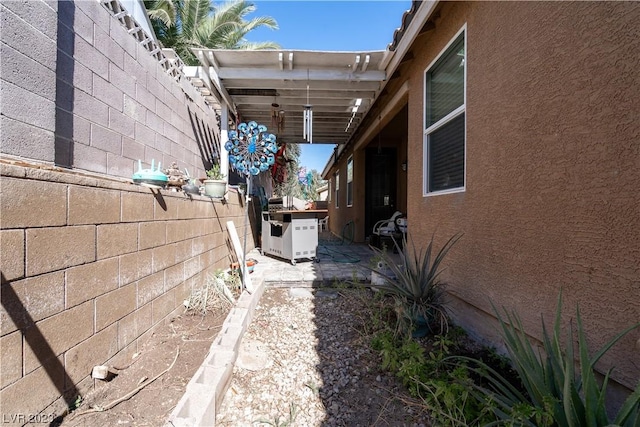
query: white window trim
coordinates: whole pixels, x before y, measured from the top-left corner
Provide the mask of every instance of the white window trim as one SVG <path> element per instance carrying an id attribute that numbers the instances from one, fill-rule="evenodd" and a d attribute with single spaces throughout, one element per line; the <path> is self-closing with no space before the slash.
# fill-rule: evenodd
<path id="1" fill-rule="evenodd" d="M 423 190 L 423 197 L 429 197 L 462 192 L 466 192 L 467 160 L 467 115 L 465 114 L 465 127 L 464 132 L 465 136 L 464 159 L 464 182 L 462 187 L 431 192 L 428 191 L 428 166 L 429 162 L 427 142 L 427 136 L 454 118 L 466 112 L 467 78 L 468 53 L 467 46 L 467 24 L 465 23 L 461 28 L 438 54 L 425 70 L 423 74 L 423 82 L 425 84 L 427 74 L 441 57 L 458 38 L 464 32 L 464 50 L 465 54 L 464 61 L 464 83 L 463 104 L 459 107 L 427 128 L 426 107 L 424 104 L 426 97 L 427 85 L 424 84 L 423 97 Z"/>
<path id="2" fill-rule="evenodd" d="M 346 195 L 346 206 L 348 207 L 352 207 L 353 205 L 354 194 L 352 193 L 354 192 L 353 185 L 353 155 L 348 158 L 347 163 L 346 185 L 345 193 Z M 351 204 L 349 204 L 349 183 L 351 182 L 352 183 L 351 188 Z M 350 182 L 349 179 L 349 175 L 348 171 L 350 161 L 351 163 L 351 171 L 352 173 L 351 180 Z"/>
<path id="3" fill-rule="evenodd" d="M 339 171 L 336 171 L 334 175 L 335 181 L 335 188 L 334 192 L 335 196 L 335 203 L 334 205 L 336 209 L 339 209 L 339 203 L 340 179 L 340 175 Z"/>

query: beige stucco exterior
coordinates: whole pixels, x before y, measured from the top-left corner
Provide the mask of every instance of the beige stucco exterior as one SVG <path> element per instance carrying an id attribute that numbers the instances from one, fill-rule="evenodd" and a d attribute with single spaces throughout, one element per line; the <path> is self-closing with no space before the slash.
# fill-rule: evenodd
<path id="1" fill-rule="evenodd" d="M 410 235 L 418 243 L 426 242 L 434 233 L 439 243 L 458 232 L 465 234 L 449 256 L 443 278 L 448 282 L 453 316 L 470 331 L 498 345 L 491 303 L 519 313 L 529 334 L 541 337 L 541 314 L 551 325 L 558 295 L 562 289 L 566 310 L 562 320 L 575 322 L 575 307 L 579 304 L 591 348 L 595 351 L 617 333 L 640 319 L 640 103 L 640 26 L 640 7 L 637 3 L 575 2 L 474 2 L 466 3 L 441 3 L 430 19 L 431 23 L 412 45 L 395 87 L 408 83 L 407 172 L 398 169 L 398 181 L 405 181 Z M 424 73 L 437 56 L 465 25 L 467 38 L 466 117 L 466 188 L 454 194 L 423 196 L 423 125 Z M 614 378 L 629 388 L 640 380 L 640 330 L 626 336 L 601 363 L 602 370 L 615 365 Z M 346 221 L 363 217 L 362 204 L 348 209 L 330 210 L 333 225 L 339 227 Z M 335 165 L 342 173 L 353 148 L 346 150 Z M 364 176 L 356 174 L 355 194 L 364 186 Z M 357 228 L 356 237 L 363 241 L 371 231 Z M 353 157 L 362 161 L 362 146 Z"/>

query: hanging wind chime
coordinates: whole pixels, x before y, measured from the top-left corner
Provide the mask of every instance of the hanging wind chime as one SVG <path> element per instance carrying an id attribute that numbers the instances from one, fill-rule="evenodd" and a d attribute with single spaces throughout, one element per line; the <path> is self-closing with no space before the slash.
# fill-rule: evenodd
<path id="1" fill-rule="evenodd" d="M 303 115 L 303 138 L 310 143 L 314 142 L 313 141 L 312 133 L 313 127 L 313 115 L 312 106 L 309 102 L 309 70 L 307 70 L 308 79 L 307 84 L 307 102 L 304 106 Z"/>

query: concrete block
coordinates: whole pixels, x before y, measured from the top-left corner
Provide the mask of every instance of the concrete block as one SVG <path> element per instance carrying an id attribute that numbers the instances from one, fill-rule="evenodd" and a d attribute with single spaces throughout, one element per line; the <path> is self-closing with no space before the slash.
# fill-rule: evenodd
<path id="1" fill-rule="evenodd" d="M 137 44 L 133 37 L 128 33 L 126 28 L 116 19 L 111 19 L 110 24 L 110 28 L 109 32 L 108 32 L 113 39 L 125 52 L 127 54 L 135 58 L 136 56 L 136 46 Z"/>
<path id="2" fill-rule="evenodd" d="M 194 386 L 193 391 L 184 394 L 169 418 L 170 421 L 173 426 L 195 427 L 194 426 L 204 427 L 215 426 L 215 416 L 216 412 L 215 401 L 215 395 L 214 391 L 201 386 L 200 387 Z"/>
<path id="3" fill-rule="evenodd" d="M 0 388 L 3 388 L 16 381 L 22 377 L 22 334 L 19 330 L 12 333 L 1 337 L 0 338 L 0 365 L 3 367 L 0 371 Z"/>
<path id="4" fill-rule="evenodd" d="M 141 103 L 147 106 L 148 110 L 146 112 L 145 120 L 145 124 L 151 129 L 155 130 L 159 133 L 162 133 L 164 122 L 158 115 L 154 113 L 156 96 L 150 93 L 146 88 L 142 88 L 138 93 L 138 98 L 145 98 L 147 101 L 140 100 Z M 151 97 L 153 98 L 153 102 L 150 107 L 146 104 L 151 101 Z"/>
<path id="5" fill-rule="evenodd" d="M 153 93 L 157 99 L 155 103 L 161 103 L 163 100 L 162 96 L 164 89 L 160 84 L 155 76 L 152 76 L 150 72 L 147 76 L 147 82 L 146 87 L 149 92 Z M 157 113 L 156 107 L 152 110 Z"/>
<path id="6" fill-rule="evenodd" d="M 223 328 L 218 335 L 214 341 L 215 344 L 219 346 L 223 350 L 225 350 L 237 352 L 239 348 L 241 342 L 242 334 L 242 329 L 240 326 L 232 325 L 223 325 Z"/>
<path id="7" fill-rule="evenodd" d="M 165 245 L 152 249 L 153 253 L 153 266 L 152 268 L 154 272 L 158 272 L 167 268 L 175 264 L 175 245 Z"/>
<path id="8" fill-rule="evenodd" d="M 131 77 L 131 80 L 135 82 L 137 89 L 145 88 L 147 83 L 147 68 L 139 63 L 137 59 L 127 54 L 124 60 L 124 72 Z M 142 45 L 137 45 L 138 50 Z M 148 105 L 148 107 L 153 108 L 153 106 Z"/>
<path id="9" fill-rule="evenodd" d="M 112 64 L 124 70 L 124 58 L 125 54 L 122 48 L 109 36 L 108 32 L 98 26 L 96 26 L 94 30 L 94 46 L 98 51 L 103 52 Z M 106 9 L 104 12 L 107 13 Z"/>
<path id="10" fill-rule="evenodd" d="M 201 268 L 201 260 L 200 256 L 194 256 L 196 257 L 191 257 L 184 261 L 184 276 L 185 280 L 194 276 L 200 272 Z"/>
<path id="11" fill-rule="evenodd" d="M 149 249 L 136 252 L 129 254 L 119 256 L 120 266 L 120 287 L 150 275 L 152 272 L 152 250 Z"/>
<path id="12" fill-rule="evenodd" d="M 73 126 L 72 133 L 74 142 L 75 141 L 88 146 L 90 142 L 91 134 L 91 123 L 86 119 L 74 114 L 72 120 Z"/>
<path id="13" fill-rule="evenodd" d="M 145 193 L 123 192 L 122 195 L 122 222 L 132 222 L 149 221 L 153 219 L 153 207 L 156 202 L 155 199 L 151 193 Z"/>
<path id="14" fill-rule="evenodd" d="M 92 45 L 94 41 L 94 28 L 93 21 L 86 15 L 82 9 L 75 7 L 74 10 L 73 29 L 76 35 L 82 37 L 86 41 Z"/>
<path id="15" fill-rule="evenodd" d="M 0 17 L 2 31 L 1 38 L 2 42 L 40 63 L 46 67 L 54 71 L 56 70 L 56 59 L 57 45 L 54 37 L 51 37 L 39 31 L 30 25 L 28 17 L 20 17 L 6 7 L 11 2 L 2 2 Z M 54 24 L 51 31 L 58 26 Z"/>
<path id="16" fill-rule="evenodd" d="M 138 102 L 132 97 L 128 95 L 124 95 L 124 99 L 123 112 L 127 115 L 131 117 L 137 122 L 144 123 L 146 112 L 146 108 Z"/>
<path id="17" fill-rule="evenodd" d="M 166 231 L 167 223 L 164 221 L 156 221 L 152 222 L 139 223 L 139 249 L 146 249 L 164 245 L 166 242 Z"/>
<path id="18" fill-rule="evenodd" d="M 0 88 L 3 100 L 2 113 L 9 118 L 33 125 L 42 129 L 51 131 L 55 131 L 55 104 L 53 100 L 47 99 L 33 92 L 15 85 L 4 80 L 0 80 Z"/>
<path id="19" fill-rule="evenodd" d="M 6 154 L 38 160 L 42 161 L 53 162 L 55 157 L 54 144 L 54 132 L 42 129 L 26 123 L 11 119 L 4 115 L 0 115 L 0 126 L 2 129 L 2 152 Z"/>
<path id="20" fill-rule="evenodd" d="M 137 237 L 137 224 L 107 224 L 97 226 L 97 241 L 96 245 L 97 259 L 103 259 L 117 256 L 129 253 L 135 252 L 138 246 Z"/>
<path id="21" fill-rule="evenodd" d="M 92 300 L 83 304 L 49 317 L 36 323 L 36 327 L 29 328 L 25 332 L 24 360 L 25 372 L 31 372 L 47 361 L 54 355 L 58 356 L 93 335 L 94 329 L 94 305 Z"/>
<path id="22" fill-rule="evenodd" d="M 74 164 L 75 168 L 94 172 L 103 173 L 107 173 L 107 153 L 97 148 L 81 143 L 74 144 Z"/>
<path id="23" fill-rule="evenodd" d="M 96 242 L 94 226 L 79 226 L 27 229 L 26 234 L 26 275 L 31 276 L 61 269 L 90 262 L 96 260 L 95 246 Z"/>
<path id="24" fill-rule="evenodd" d="M 74 383 L 78 382 L 84 378 L 91 374 L 93 366 L 101 365 L 114 356 L 118 350 L 118 328 L 115 323 L 109 327 L 97 333 L 66 352 L 64 356 L 65 369 L 67 374 Z"/>
<path id="25" fill-rule="evenodd" d="M 166 165 L 171 164 L 164 160 L 164 153 L 147 145 L 146 147 L 145 145 L 145 155 L 143 159 L 143 162 L 150 164 L 152 160 L 155 160 L 162 159 L 162 164 Z"/>
<path id="26" fill-rule="evenodd" d="M 179 198 L 166 198 L 166 206 L 161 206 L 157 203 L 154 204 L 154 220 L 174 220 L 178 218 L 178 208 L 177 210 L 178 202 Z"/>
<path id="27" fill-rule="evenodd" d="M 54 71 L 5 44 L 0 44 L 0 56 L 3 60 L 0 64 L 0 71 L 2 79 L 24 89 L 51 101 L 55 101 L 56 91 L 56 75 Z M 23 72 L 28 69 L 31 72 Z"/>
<path id="28" fill-rule="evenodd" d="M 136 83 L 135 76 L 133 76 L 126 71 L 116 66 L 115 64 L 111 63 L 109 66 L 109 80 L 111 84 L 112 84 L 123 92 L 130 97 L 136 99 Z M 129 56 L 125 54 L 125 64 L 127 63 Z"/>
<path id="29" fill-rule="evenodd" d="M 138 308 L 148 303 L 159 296 L 164 292 L 164 273 L 161 271 L 141 279 L 137 283 L 137 300 Z"/>
<path id="30" fill-rule="evenodd" d="M 119 262 L 117 258 L 111 258 L 80 266 L 74 267 L 67 270 L 66 275 L 66 308 L 72 307 L 118 288 L 119 284 L 118 271 L 119 273 Z"/>
<path id="31" fill-rule="evenodd" d="M 38 414 L 45 407 L 58 398 L 60 394 L 59 389 L 64 389 L 64 374 L 63 363 L 53 364 L 48 370 L 40 368 L 26 375 L 20 380 L 8 386 L 0 391 L 0 400 L 3 406 L 3 415 L 5 412 L 4 408 L 11 408 L 11 414 Z M 22 425 L 25 423 L 17 423 L 14 425 Z"/>
<path id="32" fill-rule="evenodd" d="M 145 154 L 145 147 L 142 143 L 135 141 L 135 139 L 124 136 L 123 139 L 123 151 L 122 153 L 123 157 L 136 161 L 136 163 L 138 159 L 143 159 Z M 137 163 L 136 164 L 136 171 L 137 169 Z"/>
<path id="33" fill-rule="evenodd" d="M 119 89 L 113 85 L 107 80 L 97 75 L 94 75 L 93 80 L 93 95 L 99 100 L 111 107 L 107 111 L 108 115 L 112 109 L 122 112 L 124 108 L 124 93 Z M 109 115 L 107 122 L 108 124 L 110 116 Z"/>
<path id="34" fill-rule="evenodd" d="M 75 113 L 93 123 L 99 124 L 104 127 L 108 127 L 108 108 L 107 104 L 80 90 L 74 90 L 73 94 L 74 96 L 74 111 Z"/>
<path id="35" fill-rule="evenodd" d="M 155 111 L 158 116 L 163 120 L 166 122 L 170 122 L 172 113 L 171 108 L 158 98 L 156 101 L 156 107 Z M 151 92 L 154 93 L 156 92 Z"/>
<path id="36" fill-rule="evenodd" d="M 177 286 L 184 281 L 184 263 L 179 263 L 169 267 L 164 270 L 165 278 L 165 292 Z"/>
<path id="37" fill-rule="evenodd" d="M 164 293 L 152 301 L 152 320 L 154 324 L 162 320 L 178 306 L 175 300 L 175 293 L 172 289 Z"/>
<path id="38" fill-rule="evenodd" d="M 22 2 L 13 1 L 9 2 L 3 2 L 3 6 L 30 24 L 34 28 L 46 35 L 50 39 L 55 40 L 57 32 L 57 11 L 44 2 L 40 1 L 26 1 Z"/>
<path id="39" fill-rule="evenodd" d="M 120 111 L 109 107 L 109 129 L 110 129 L 124 136 L 132 138 L 135 136 L 135 121 L 130 117 L 121 113 L 121 108 Z"/>
<path id="40" fill-rule="evenodd" d="M 130 179 L 135 170 L 137 170 L 137 164 L 134 160 L 122 157 L 122 156 L 110 153 L 107 153 L 107 174 L 113 176 L 117 176 L 125 178 Z"/>
<path id="41" fill-rule="evenodd" d="M 87 187 L 73 186 L 69 186 L 68 196 L 69 198 L 68 219 L 68 225 L 117 223 L 120 218 L 120 192 Z"/>
<path id="42" fill-rule="evenodd" d="M 137 304 L 137 287 L 135 283 L 130 284 L 107 293 L 98 297 L 95 302 L 96 318 L 96 330 L 100 330 L 114 323 L 129 314 L 135 311 Z"/>
<path id="43" fill-rule="evenodd" d="M 74 2 L 75 7 L 85 13 L 90 20 L 95 24 L 94 29 L 94 44 L 100 51 L 107 52 L 97 43 L 98 37 L 96 34 L 99 30 L 102 33 L 108 33 L 110 20 L 112 19 L 109 11 L 98 2 L 83 2 Z M 107 54 L 107 57 L 111 58 L 111 56 Z"/>
<path id="44" fill-rule="evenodd" d="M 109 59 L 89 42 L 80 37 L 74 37 L 74 43 L 73 58 L 96 74 L 107 80 L 109 79 Z"/>
<path id="45" fill-rule="evenodd" d="M 0 270 L 5 280 L 10 281 L 24 277 L 25 248 L 24 243 L 25 239 L 23 230 L 0 230 Z"/>
<path id="46" fill-rule="evenodd" d="M 90 145 L 103 151 L 119 155 L 122 153 L 122 137 L 120 134 L 109 129 L 92 123 L 91 128 L 91 138 Z"/>
<path id="47" fill-rule="evenodd" d="M 226 318 L 224 322 L 227 326 L 232 327 L 240 327 L 240 336 L 243 336 L 247 329 L 249 322 L 249 314 L 247 309 L 234 307 L 229 313 Z"/>
<path id="48" fill-rule="evenodd" d="M 149 303 L 142 306 L 139 306 L 139 308 L 136 312 L 136 325 L 137 335 L 141 336 L 153 326 L 152 304 Z"/>
<path id="49" fill-rule="evenodd" d="M 135 140 L 140 143 L 146 146 L 154 146 L 155 142 L 156 132 L 152 129 L 139 122 L 135 122 Z M 157 161 L 160 159 L 156 159 L 156 163 Z"/>

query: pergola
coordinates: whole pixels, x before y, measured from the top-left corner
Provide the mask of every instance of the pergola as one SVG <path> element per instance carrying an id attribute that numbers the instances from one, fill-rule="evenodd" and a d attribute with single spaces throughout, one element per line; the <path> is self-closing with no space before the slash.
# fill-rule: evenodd
<path id="1" fill-rule="evenodd" d="M 201 63 L 200 76 L 192 76 L 210 82 L 212 96 L 226 103 L 231 113 L 236 114 L 239 121 L 247 122 L 252 120 L 265 125 L 278 136 L 278 142 L 295 143 L 345 144 L 382 90 L 387 78 L 385 69 L 390 59 L 391 51 L 343 52 L 293 50 L 268 50 L 256 51 L 205 49 L 193 49 Z M 312 112 L 308 136 L 304 131 L 304 109 Z"/>

